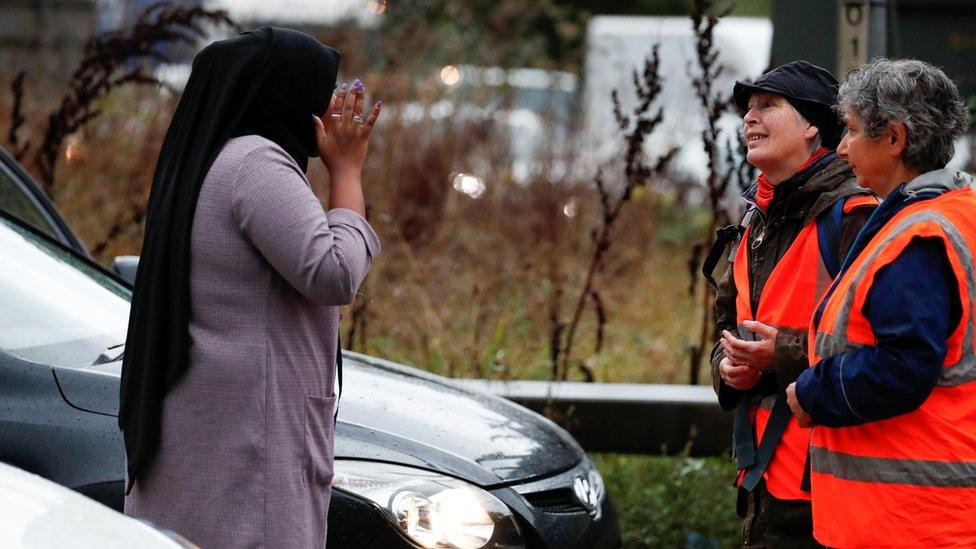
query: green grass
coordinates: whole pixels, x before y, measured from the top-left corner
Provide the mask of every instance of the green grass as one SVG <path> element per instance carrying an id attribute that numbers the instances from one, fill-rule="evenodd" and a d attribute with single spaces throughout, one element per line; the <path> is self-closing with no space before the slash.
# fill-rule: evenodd
<path id="1" fill-rule="evenodd" d="M 736 492 L 731 483 L 735 473 L 735 466 L 729 459 L 623 455 L 615 454 L 591 454 L 591 458 L 600 470 L 614 503 L 621 529 L 624 548 L 680 547 L 692 549 L 713 549 L 737 547 L 741 542 L 740 530 L 741 522 L 735 513 Z"/>

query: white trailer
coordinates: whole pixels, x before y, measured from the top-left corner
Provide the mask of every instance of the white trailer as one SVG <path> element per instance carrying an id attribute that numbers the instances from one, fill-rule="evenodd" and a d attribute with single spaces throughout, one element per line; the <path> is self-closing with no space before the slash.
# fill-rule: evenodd
<path id="1" fill-rule="evenodd" d="M 695 56 L 695 41 L 690 17 L 656 17 L 596 16 L 588 24 L 584 91 L 585 145 L 591 168 L 621 152 L 621 137 L 612 113 L 611 89 L 618 89 L 625 114 L 632 110 L 636 101 L 632 81 L 632 71 L 643 67 L 643 61 L 655 44 L 660 44 L 661 70 L 664 82 L 657 104 L 664 107 L 664 121 L 647 143 L 648 154 L 655 157 L 674 146 L 681 147 L 672 167 L 690 178 L 701 181 L 706 173 L 706 160 L 700 136 L 705 121 L 704 112 L 692 87 L 692 76 L 699 73 Z M 771 22 L 766 18 L 725 17 L 715 27 L 714 40 L 723 69 L 716 85 L 717 90 L 728 97 L 735 79 L 756 78 L 768 67 L 772 34 Z M 723 122 L 723 127 L 730 131 L 736 131 L 741 121 L 730 114 Z"/>

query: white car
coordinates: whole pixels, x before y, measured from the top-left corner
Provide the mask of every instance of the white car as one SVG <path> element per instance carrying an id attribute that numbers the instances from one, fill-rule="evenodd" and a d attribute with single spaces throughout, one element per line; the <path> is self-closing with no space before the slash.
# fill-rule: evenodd
<path id="1" fill-rule="evenodd" d="M 82 549 L 127 549 L 136 548 L 155 549 L 194 548 L 197 547 L 176 534 L 159 530 L 143 522 L 126 516 L 78 493 L 41 477 L 0 462 L 0 548 L 56 549 L 73 548 Z"/>

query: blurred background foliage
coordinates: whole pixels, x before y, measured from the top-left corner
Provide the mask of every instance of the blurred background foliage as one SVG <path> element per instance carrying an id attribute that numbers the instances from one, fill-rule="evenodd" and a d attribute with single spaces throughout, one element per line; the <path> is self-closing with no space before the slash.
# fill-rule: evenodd
<path id="1" fill-rule="evenodd" d="M 602 223 L 595 167 L 576 164 L 590 152 L 578 138 L 582 127 L 579 84 L 585 76 L 586 29 L 592 15 L 689 15 L 689 0 L 363 0 L 373 12 L 383 12 L 376 25 L 360 25 L 351 20 L 301 27 L 342 52 L 341 80 L 364 79 L 370 99 L 382 99 L 386 107 L 374 134 L 364 177 L 371 221 L 385 247 L 342 326 L 345 347 L 451 376 L 540 379 L 550 377 L 553 299 L 568 304 L 584 277 L 595 229 Z M 618 220 L 596 284 L 602 298 L 604 317 L 586 311 L 577 344 L 581 359 L 599 382 L 687 383 L 688 356 L 702 318 L 699 298 L 687 291 L 695 272 L 689 269 L 689 249 L 701 240 L 713 214 L 695 195 L 698 184 L 679 174 L 667 174 L 638 189 Z M 143 227 L 132 206 L 145 203 L 158 151 L 179 95 L 155 86 L 127 86 L 96 102 L 101 114 L 67 139 L 59 153 L 52 198 L 88 246 L 103 244 L 96 259 L 107 265 L 116 255 L 139 254 Z M 734 513 L 733 465 L 730 460 L 596 455 L 618 509 L 626 547 L 734 547 L 739 525 Z M 555 79 L 572 76 L 573 89 L 558 96 L 565 108 L 539 112 L 527 124 L 517 88 L 503 78 L 499 85 L 479 88 L 445 85 L 450 68 L 545 69 Z M 38 142 L 64 91 L 56 81 L 27 72 L 22 139 Z M 773 0 L 738 0 L 732 15 L 769 17 Z M 328 176 L 320 162 L 310 163 L 309 178 L 317 195 L 327 196 Z M 0 130 L 10 128 L 13 95 L 0 93 Z M 620 183 L 620 165 L 603 166 L 607 181 Z M 667 111 L 663 115 L 699 124 L 698 114 Z M 109 227 L 121 219 L 123 229 L 110 236 Z M 602 328 L 602 349 L 596 353 L 598 328 Z M 713 11 L 721 12 L 731 3 L 718 1 Z M 12 74 L 0 74 L 5 91 Z M 705 369 L 696 380 L 708 383 Z M 238 22 L 250 27 L 267 21 Z"/>
<path id="2" fill-rule="evenodd" d="M 685 16 L 689 14 L 689 0 L 473 0 L 465 2 L 446 0 L 398 0 L 387 4 L 386 14 L 373 37 L 374 51 L 385 55 L 371 57 L 383 68 L 420 68 L 413 74 L 420 74 L 425 69 L 456 63 L 460 55 L 464 63 L 488 66 L 515 67 L 529 67 L 565 70 L 577 73 L 583 69 L 586 25 L 592 15 L 672 15 Z M 719 2 L 715 12 L 731 5 L 732 15 L 769 17 L 772 9 L 772 0 L 739 0 Z M 403 59 L 405 53 L 424 53 Z"/>
<path id="3" fill-rule="evenodd" d="M 688 5 L 670 1 L 601 4 L 586 1 L 518 0 L 456 2 L 448 0 L 369 1 L 370 10 L 384 12 L 375 25 L 358 25 L 352 20 L 300 27 L 343 52 L 341 79 L 363 78 L 371 99 L 382 99 L 387 107 L 374 135 L 365 175 L 370 218 L 384 242 L 384 251 L 362 290 L 365 295 L 344 320 L 346 346 L 448 375 L 517 378 L 548 378 L 552 324 L 547 306 L 555 296 L 568 302 L 580 284 L 591 248 L 590 234 L 601 222 L 593 170 L 565 169 L 586 152 L 577 140 L 581 123 L 578 79 L 564 96 L 569 116 L 543 113 L 531 131 L 518 128 L 519 91 L 506 82 L 494 87 L 445 86 L 442 71 L 445 66 L 557 70 L 581 80 L 586 23 L 595 11 L 624 14 L 686 13 Z M 587 311 L 579 333 L 581 356 L 600 381 L 685 382 L 688 348 L 699 311 L 684 290 L 688 285 L 687 250 L 708 225 L 708 212 L 687 199 L 688 180 L 663 178 L 636 193 L 619 221 L 599 284 L 607 317 L 601 321 Z M 52 197 L 78 233 L 106 265 L 117 255 L 139 254 L 143 227 L 132 206 L 146 201 L 156 156 L 179 94 L 153 86 L 127 86 L 96 102 L 100 115 L 67 139 L 60 153 Z M 37 142 L 63 90 L 28 71 L 23 102 L 22 140 Z M 325 197 L 329 179 L 320 162 L 313 162 L 308 173 L 315 191 Z M 11 94 L 0 95 L 0 127 L 9 128 Z M 769 1 L 739 2 L 743 13 L 765 13 Z M 606 322 L 603 351 L 592 354 L 599 322 Z M 460 173 L 483 187 L 475 194 L 458 186 Z M 109 226 L 121 220 L 121 230 L 109 234 Z M 237 21 L 246 28 L 265 21 Z M 518 173 L 520 163 L 534 167 Z"/>
<path id="4" fill-rule="evenodd" d="M 735 491 L 730 484 L 735 472 L 734 462 L 720 458 L 654 457 L 612 454 L 596 454 L 590 456 L 606 479 L 608 492 L 612 495 L 621 526 L 624 548 L 641 548 L 731 549 L 741 546 L 741 522 L 735 514 Z"/>

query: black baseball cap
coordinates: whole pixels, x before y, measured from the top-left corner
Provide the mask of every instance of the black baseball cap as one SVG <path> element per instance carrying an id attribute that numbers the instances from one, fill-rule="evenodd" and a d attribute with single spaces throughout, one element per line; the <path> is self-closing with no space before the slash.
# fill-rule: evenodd
<path id="1" fill-rule="evenodd" d="M 839 87 L 837 79 L 827 70 L 811 64 L 804 60 L 797 60 L 780 66 L 767 72 L 753 82 L 736 81 L 733 90 L 733 97 L 736 104 L 743 113 L 747 111 L 749 98 L 757 92 L 773 93 L 784 97 L 801 115 L 818 128 L 823 146 L 834 150 L 839 143 L 843 132 L 844 126 L 834 109 Z"/>

